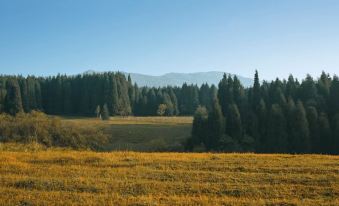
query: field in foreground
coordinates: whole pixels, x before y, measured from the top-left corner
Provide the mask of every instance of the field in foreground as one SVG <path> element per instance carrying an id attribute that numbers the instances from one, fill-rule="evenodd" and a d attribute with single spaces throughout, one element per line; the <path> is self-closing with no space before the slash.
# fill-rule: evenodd
<path id="1" fill-rule="evenodd" d="M 99 153 L 83 151 L 53 150 L 44 151 L 18 152 L 1 150 L 0 155 L 0 205 L 318 205 L 339 205 L 339 156 L 305 155 L 267 155 L 245 154 L 214 154 L 148 153 L 126 152 Z"/>

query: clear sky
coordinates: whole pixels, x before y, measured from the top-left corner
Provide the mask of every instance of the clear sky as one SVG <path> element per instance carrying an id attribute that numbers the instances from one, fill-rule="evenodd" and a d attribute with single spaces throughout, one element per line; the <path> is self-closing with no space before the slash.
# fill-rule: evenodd
<path id="1" fill-rule="evenodd" d="M 323 70 L 331 74 L 335 73 L 339 74 L 339 0 L 333 0 L 224 0 L 119 0 L 0 0 L 0 74 L 23 74 L 48 75 L 60 73 L 74 74 L 89 70 L 117 70 L 157 75 L 172 72 L 192 72 L 217 70 L 252 77 L 255 69 L 258 69 L 261 77 L 267 79 L 278 77 L 286 77 L 291 73 L 300 78 L 309 73 L 316 76 Z"/>

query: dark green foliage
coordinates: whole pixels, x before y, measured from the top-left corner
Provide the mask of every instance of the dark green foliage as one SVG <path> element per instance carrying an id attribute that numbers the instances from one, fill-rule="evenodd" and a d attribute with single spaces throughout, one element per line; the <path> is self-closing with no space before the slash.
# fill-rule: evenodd
<path id="1" fill-rule="evenodd" d="M 334 125 L 333 134 L 333 138 L 332 153 L 335 154 L 339 154 L 339 113 L 337 113 L 334 118 Z"/>
<path id="2" fill-rule="evenodd" d="M 194 117 L 192 130 L 191 134 L 192 136 L 188 140 L 186 143 L 186 149 L 192 151 L 195 145 L 200 145 L 201 143 L 205 143 L 209 140 L 208 127 L 207 129 L 208 123 L 207 125 L 208 117 L 208 112 L 206 108 L 202 106 L 199 106 L 196 111 Z"/>
<path id="3" fill-rule="evenodd" d="M 283 111 L 280 106 L 281 105 L 275 104 L 274 103 L 271 107 L 270 116 L 269 114 L 268 122 L 267 135 L 266 142 L 264 142 L 265 147 L 264 147 L 266 152 L 275 153 L 284 153 L 288 152 L 288 138 L 286 130 L 286 120 L 284 116 Z"/>
<path id="4" fill-rule="evenodd" d="M 291 121 L 292 121 L 291 127 L 290 142 L 290 152 L 299 153 L 307 153 L 311 151 L 311 142 L 310 137 L 309 124 L 307 119 L 305 110 L 303 105 L 302 102 L 298 101 L 296 107 L 293 112 Z"/>
<path id="5" fill-rule="evenodd" d="M 101 116 L 102 120 L 109 120 L 110 119 L 110 115 L 109 110 L 107 104 L 104 104 L 101 110 Z"/>
<path id="6" fill-rule="evenodd" d="M 254 83 L 251 96 L 253 108 L 256 109 L 259 104 L 261 99 L 260 84 L 258 72 L 256 69 L 254 79 Z"/>
<path id="7" fill-rule="evenodd" d="M 208 136 L 205 137 L 208 137 L 202 141 L 207 149 L 208 150 L 215 150 L 218 146 L 220 139 L 223 135 L 224 133 L 225 123 L 224 118 L 222 114 L 221 108 L 217 99 L 214 99 L 212 107 L 212 110 L 209 112 L 207 124 L 208 132 Z"/>
<path id="8" fill-rule="evenodd" d="M 14 79 L 12 78 L 7 81 L 6 87 L 7 93 L 6 91 L 5 106 L 5 111 L 10 114 L 12 115 L 16 115 L 18 113 L 23 112 L 23 108 L 22 103 L 21 93 L 19 85 L 17 79 Z"/>
<path id="9" fill-rule="evenodd" d="M 332 135 L 329 121 L 328 117 L 326 113 L 320 113 L 318 122 L 319 126 L 319 145 L 315 145 L 317 149 L 315 150 L 320 153 L 327 154 L 331 152 L 332 144 Z"/>
<path id="10" fill-rule="evenodd" d="M 227 122 L 226 127 L 226 134 L 230 136 L 235 139 L 235 140 L 240 141 L 243 135 L 241 118 L 240 113 L 236 104 L 232 103 L 234 104 L 230 104 L 228 110 L 228 114 L 226 118 Z"/>
<path id="11" fill-rule="evenodd" d="M 338 154 L 339 117 L 335 115 L 339 113 L 339 80 L 337 76 L 331 77 L 327 74 L 324 71 L 316 82 L 309 74 L 301 83 L 290 74 L 288 80 L 283 80 L 277 79 L 269 83 L 264 81 L 260 84 L 258 72 L 256 70 L 254 78 L 254 84 L 252 88 L 244 89 L 237 78 L 225 74 L 219 84 L 219 88 L 217 92 L 222 111 L 222 115 L 225 119 L 225 131 L 221 136 L 219 133 L 219 145 L 213 148 L 210 143 L 208 150 L 234 151 L 276 152 L 283 153 L 325 153 Z M 201 87 L 200 103 L 205 103 L 208 96 L 206 93 L 206 84 Z M 208 133 L 216 133 L 215 129 L 209 124 Z"/>
<path id="12" fill-rule="evenodd" d="M 333 79 L 333 81 L 331 82 L 329 98 L 329 110 L 330 114 L 334 115 L 335 114 L 339 111 L 339 80 L 338 76 L 334 76 Z"/>
<path id="13" fill-rule="evenodd" d="M 309 124 L 310 137 L 311 145 L 311 151 L 314 153 L 320 152 L 320 150 L 319 146 L 322 144 L 320 135 L 319 134 L 318 114 L 318 113 L 315 107 L 311 106 L 309 107 L 308 107 L 306 111 L 307 115 L 307 119 Z"/>

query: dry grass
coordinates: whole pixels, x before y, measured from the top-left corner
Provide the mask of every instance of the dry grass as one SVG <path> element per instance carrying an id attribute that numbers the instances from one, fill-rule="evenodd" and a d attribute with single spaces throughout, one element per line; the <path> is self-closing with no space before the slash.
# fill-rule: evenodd
<path id="1" fill-rule="evenodd" d="M 176 116 L 170 117 L 132 117 L 134 116 L 122 117 L 118 116 L 116 117 L 112 117 L 107 121 L 103 121 L 97 118 L 73 117 L 64 117 L 64 121 L 80 124 L 101 125 L 139 125 L 148 125 L 152 124 L 161 125 L 169 125 L 188 124 L 192 124 L 193 118 L 194 117 L 174 117 Z"/>
<path id="2" fill-rule="evenodd" d="M 3 145 L 0 154 L 0 205 L 317 205 L 339 205 L 339 156 L 311 155 L 267 155 L 245 154 L 214 154 L 148 153 L 126 152 L 98 153 L 86 151 L 72 151 L 68 150 L 44 149 L 34 146 L 32 150 L 24 152 L 14 151 Z M 15 148 L 12 144 L 9 148 Z"/>
<path id="3" fill-rule="evenodd" d="M 62 120 L 65 124 L 72 124 L 76 127 L 85 127 L 83 128 L 93 127 L 101 130 L 110 136 L 110 141 L 105 147 L 105 151 L 120 150 L 127 150 L 148 152 L 153 151 L 181 151 L 184 149 L 183 144 L 187 138 L 189 138 L 191 133 L 192 117 L 112 117 L 109 121 L 105 121 L 95 118 L 67 117 L 63 117 Z"/>

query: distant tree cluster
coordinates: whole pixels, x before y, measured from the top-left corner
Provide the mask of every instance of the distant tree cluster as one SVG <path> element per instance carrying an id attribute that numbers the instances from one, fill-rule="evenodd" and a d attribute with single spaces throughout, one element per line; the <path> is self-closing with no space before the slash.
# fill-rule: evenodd
<path id="1" fill-rule="evenodd" d="M 45 78 L 14 76 L 0 76 L 0 111 L 14 115 L 21 112 L 29 112 L 33 110 L 39 110 L 48 114 L 61 115 L 71 115 L 94 116 L 104 119 L 109 119 L 109 116 L 126 116 L 130 115 L 143 116 L 156 116 L 193 115 L 198 105 L 202 105 L 208 108 L 211 108 L 212 101 L 217 91 L 216 87 L 205 84 L 199 88 L 197 85 L 189 85 L 185 84 L 181 87 L 173 87 L 155 88 L 143 87 L 139 88 L 136 84 L 133 85 L 130 77 L 126 78 L 124 74 L 120 73 L 106 72 L 108 73 L 98 73 L 73 76 L 59 75 Z"/>
<path id="2" fill-rule="evenodd" d="M 339 81 L 338 76 L 331 76 L 323 72 L 319 79 L 315 80 L 309 75 L 300 82 L 291 75 L 287 80 L 281 80 L 277 79 L 271 82 L 263 82 L 261 85 L 256 71 L 253 88 L 244 88 L 241 84 L 237 77 L 224 76 L 219 85 L 217 98 L 213 101 L 212 108 L 207 109 L 203 106 L 199 106 L 195 113 L 192 132 L 192 136 L 187 143 L 187 149 L 191 150 L 197 146 L 202 145 L 209 151 L 248 151 L 268 153 L 318 153 L 339 154 Z"/>

